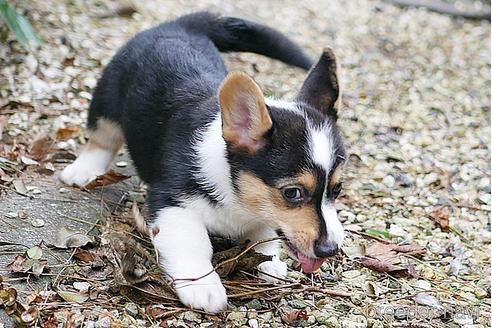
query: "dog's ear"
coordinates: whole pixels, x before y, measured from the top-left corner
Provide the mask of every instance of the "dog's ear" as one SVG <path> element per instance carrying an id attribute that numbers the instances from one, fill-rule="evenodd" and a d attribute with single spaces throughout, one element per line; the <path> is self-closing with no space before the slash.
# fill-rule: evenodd
<path id="1" fill-rule="evenodd" d="M 333 115 L 336 119 L 341 101 L 341 91 L 339 81 L 339 65 L 336 57 L 331 48 L 325 48 L 317 64 L 312 67 L 307 76 L 296 99 L 297 100 L 308 104 L 328 115 Z"/>
<path id="2" fill-rule="evenodd" d="M 262 91 L 252 78 L 243 73 L 235 72 L 231 72 L 222 83 L 219 89 L 219 103 L 221 111 L 223 138 L 235 148 L 243 150 L 252 153 L 264 146 L 266 142 L 265 136 L 272 126 L 272 121 L 267 109 Z"/>

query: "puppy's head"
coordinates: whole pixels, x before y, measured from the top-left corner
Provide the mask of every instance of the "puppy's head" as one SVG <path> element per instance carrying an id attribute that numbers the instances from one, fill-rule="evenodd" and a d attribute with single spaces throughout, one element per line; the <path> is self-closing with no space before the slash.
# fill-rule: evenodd
<path id="1" fill-rule="evenodd" d="M 341 175 L 345 158 L 345 152 L 336 123 L 340 92 L 336 59 L 331 49 L 326 49 L 317 64 L 313 66 L 294 102 L 287 103 L 265 99 L 258 85 L 247 75 L 239 73 L 230 73 L 222 84 L 219 91 L 223 136 L 227 145 L 228 159 L 232 169 L 233 183 L 239 198 L 243 205 L 268 224 L 280 235 L 285 236 L 287 249 L 300 262 L 304 272 L 311 272 L 319 268 L 325 258 L 336 254 L 343 241 L 343 229 L 338 219 L 334 204 L 341 188 Z"/>

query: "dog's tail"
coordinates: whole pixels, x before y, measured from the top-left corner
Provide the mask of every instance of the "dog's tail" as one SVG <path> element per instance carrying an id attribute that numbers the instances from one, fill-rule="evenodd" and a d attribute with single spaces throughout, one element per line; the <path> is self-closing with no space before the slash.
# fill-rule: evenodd
<path id="1" fill-rule="evenodd" d="M 221 52 L 229 52 L 233 51 L 244 52 L 251 52 L 263 55 L 283 62 L 290 65 L 299 67 L 308 70 L 314 63 L 303 51 L 300 47 L 281 33 L 267 26 L 259 24 L 243 19 L 231 17 L 224 17 L 206 12 L 200 12 L 180 17 L 177 22 L 191 32 L 198 34 L 204 34 L 212 41 Z"/>

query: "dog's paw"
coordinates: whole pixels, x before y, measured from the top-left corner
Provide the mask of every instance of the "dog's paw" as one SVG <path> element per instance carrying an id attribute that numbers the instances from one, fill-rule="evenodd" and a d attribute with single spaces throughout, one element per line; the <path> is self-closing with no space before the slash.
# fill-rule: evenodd
<path id="1" fill-rule="evenodd" d="M 98 176 L 104 174 L 106 170 L 105 165 L 99 165 L 99 163 L 92 163 L 88 162 L 86 158 L 79 157 L 76 161 L 66 167 L 60 174 L 59 179 L 64 183 L 68 185 L 76 185 L 82 187 L 86 185 L 93 180 Z"/>
<path id="2" fill-rule="evenodd" d="M 217 273 L 213 272 L 212 274 L 198 280 L 194 281 L 181 282 L 176 287 L 176 292 L 181 302 L 185 305 L 195 309 L 204 310 L 211 313 L 217 313 L 225 309 L 227 305 L 227 297 L 225 288 L 223 286 Z"/>
<path id="3" fill-rule="evenodd" d="M 276 257 L 274 257 L 271 261 L 267 261 L 263 262 L 258 265 L 259 277 L 271 283 L 278 283 L 282 281 L 274 277 L 283 278 L 287 275 L 287 264 Z"/>

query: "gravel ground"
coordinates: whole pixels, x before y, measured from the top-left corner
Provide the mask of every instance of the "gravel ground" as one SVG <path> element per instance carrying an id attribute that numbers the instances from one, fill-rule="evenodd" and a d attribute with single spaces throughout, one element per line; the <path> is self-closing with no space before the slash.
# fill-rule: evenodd
<path id="1" fill-rule="evenodd" d="M 327 44 L 334 49 L 341 61 L 344 101 L 339 120 L 350 156 L 338 210 L 348 232 L 344 247 L 345 255 L 323 265 L 322 270 L 312 276 L 300 274 L 296 264 L 290 261 L 289 281 L 301 284 L 298 291 L 280 289 L 276 294 L 260 293 L 231 301 L 229 310 L 218 317 L 184 310 L 178 306 L 146 306 L 129 302 L 106 285 L 91 286 L 100 296 L 88 297 L 68 312 L 66 303 L 50 299 L 52 307 L 46 306 L 51 287 L 45 286 L 41 301 L 30 300 L 31 305 L 41 304 L 41 319 L 48 328 L 64 322 L 85 323 L 85 327 L 133 326 L 153 325 L 162 327 L 215 326 L 277 327 L 281 326 L 342 327 L 390 326 L 481 327 L 490 325 L 490 23 L 456 19 L 419 9 L 403 9 L 378 1 L 295 1 L 291 0 L 249 1 L 147 1 L 135 4 L 137 11 L 130 16 L 114 14 L 118 3 L 104 0 L 75 1 L 48 1 L 21 2 L 44 42 L 37 53 L 28 55 L 14 42 L 0 44 L 0 130 L 4 130 L 0 145 L 0 157 L 11 161 L 0 161 L 0 199 L 24 190 L 16 181 L 34 179 L 40 174 L 54 183 L 56 174 L 50 176 L 52 158 L 39 164 L 31 163 L 33 140 L 44 134 L 59 138 L 50 152 L 65 154 L 78 151 L 84 140 L 80 126 L 84 126 L 91 93 L 102 70 L 116 50 L 133 34 L 167 19 L 201 9 L 205 9 L 262 22 L 281 30 L 299 43 L 315 58 Z M 253 54 L 230 54 L 225 57 L 229 67 L 252 75 L 268 94 L 292 99 L 304 77 L 305 72 Z M 114 217 L 129 210 L 123 206 L 98 228 L 109 240 L 111 231 L 122 226 Z M 142 189 L 133 188 L 120 203 L 126 206 L 144 195 Z M 34 199 L 43 194 L 43 183 L 23 192 Z M 79 278 L 61 280 L 81 293 L 89 292 L 74 284 Z M 19 276 L 10 274 L 4 278 L 4 288 L 19 280 Z M 0 207 L 0 220 L 13 220 L 11 212 Z M 391 253 L 386 247 L 411 246 L 413 252 L 407 253 L 395 248 Z M 19 298 L 37 294 L 28 288 Z M 384 271 L 380 263 L 396 266 Z M 64 165 L 53 163 L 57 174 Z M 11 230 L 0 234 L 16 233 L 14 224 Z M 76 211 L 77 203 L 66 204 Z M 377 266 L 367 259 L 380 260 Z M 136 237 L 137 243 L 149 246 Z"/>

